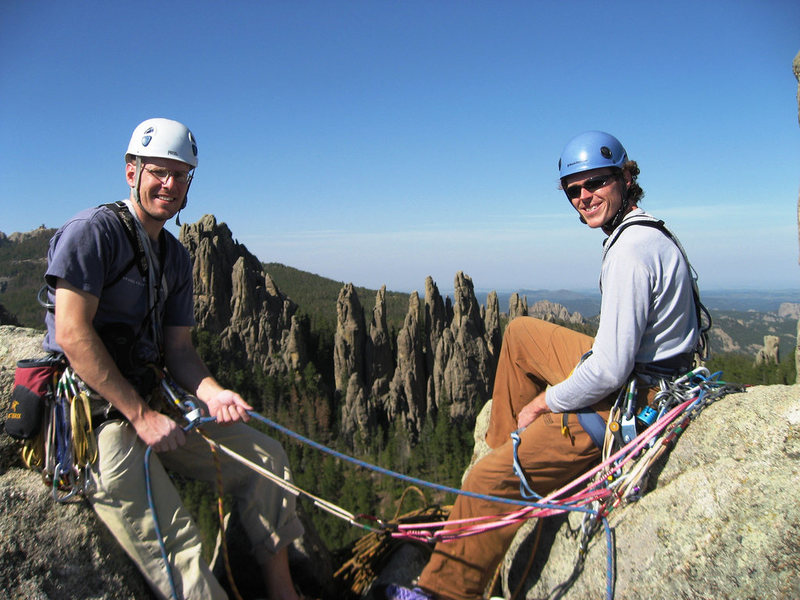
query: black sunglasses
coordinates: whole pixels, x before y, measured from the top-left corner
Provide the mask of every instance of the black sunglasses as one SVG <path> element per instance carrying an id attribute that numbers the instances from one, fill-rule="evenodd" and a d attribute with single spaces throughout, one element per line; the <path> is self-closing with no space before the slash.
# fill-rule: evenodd
<path id="1" fill-rule="evenodd" d="M 564 190 L 567 196 L 570 200 L 578 198 L 581 194 L 581 189 L 586 189 L 588 192 L 593 193 L 609 184 L 612 180 L 616 179 L 618 175 L 614 172 L 609 174 L 599 175 L 589 179 L 580 184 L 571 185 Z"/>

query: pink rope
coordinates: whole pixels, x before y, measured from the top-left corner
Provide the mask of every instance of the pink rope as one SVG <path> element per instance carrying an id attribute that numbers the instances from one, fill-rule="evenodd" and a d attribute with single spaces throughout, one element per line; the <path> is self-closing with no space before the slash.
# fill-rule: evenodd
<path id="1" fill-rule="evenodd" d="M 562 514 L 612 496 L 613 492 L 607 488 L 596 489 L 603 483 L 602 479 L 589 484 L 584 490 L 559 500 L 558 497 L 615 464 L 616 460 L 624 456 L 614 469 L 619 469 L 632 460 L 645 445 L 675 421 L 697 398 L 695 397 L 680 404 L 672 409 L 660 420 L 611 456 L 606 460 L 569 483 L 535 503 L 554 505 L 546 507 L 536 506 L 527 506 L 511 512 L 442 522 L 403 524 L 398 525 L 397 530 L 390 535 L 394 538 L 414 539 L 425 542 L 434 541 L 444 542 L 463 537 L 467 537 L 525 521 L 532 518 L 542 518 Z"/>

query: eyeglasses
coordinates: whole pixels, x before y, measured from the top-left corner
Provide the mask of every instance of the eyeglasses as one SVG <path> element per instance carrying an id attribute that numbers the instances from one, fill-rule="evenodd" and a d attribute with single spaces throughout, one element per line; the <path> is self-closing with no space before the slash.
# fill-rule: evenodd
<path id="1" fill-rule="evenodd" d="M 581 193 L 581 189 L 586 189 L 588 192 L 593 193 L 607 185 L 617 178 L 617 173 L 611 173 L 596 176 L 587 180 L 580 184 L 571 185 L 565 189 L 565 193 L 570 200 L 580 197 Z"/>
<path id="2" fill-rule="evenodd" d="M 163 168 L 153 168 L 143 167 L 147 172 L 160 181 L 162 185 L 166 185 L 170 177 L 175 183 L 182 184 L 186 184 L 193 178 L 193 171 L 174 171 Z"/>

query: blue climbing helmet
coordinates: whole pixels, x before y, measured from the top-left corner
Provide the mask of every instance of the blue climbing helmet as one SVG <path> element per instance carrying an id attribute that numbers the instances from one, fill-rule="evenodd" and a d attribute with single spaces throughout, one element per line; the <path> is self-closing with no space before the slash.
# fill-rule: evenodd
<path id="1" fill-rule="evenodd" d="M 587 131 L 576 136 L 569 141 L 563 150 L 558 164 L 559 168 L 559 175 L 563 186 L 565 177 L 574 174 L 600 168 L 610 167 L 619 173 L 628 160 L 627 153 L 618 139 L 610 134 L 600 131 Z M 624 190 L 622 194 L 622 201 L 618 211 L 601 226 L 608 235 L 621 223 L 630 205 L 629 191 Z M 580 222 L 586 222 L 581 215 Z"/>
<path id="2" fill-rule="evenodd" d="M 587 131 L 576 136 L 569 141 L 562 151 L 558 164 L 559 170 L 559 175 L 561 179 L 575 173 L 606 167 L 621 169 L 628 159 L 625 149 L 617 138 L 607 133 L 600 131 Z"/>

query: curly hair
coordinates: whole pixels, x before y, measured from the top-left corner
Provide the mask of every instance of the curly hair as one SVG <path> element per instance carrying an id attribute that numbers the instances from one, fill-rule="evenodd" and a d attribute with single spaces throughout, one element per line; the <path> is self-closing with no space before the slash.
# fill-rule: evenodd
<path id="1" fill-rule="evenodd" d="M 637 178 L 640 173 L 640 170 L 636 161 L 632 160 L 628 160 L 622 167 L 622 171 L 627 171 L 631 177 L 631 184 L 629 188 L 629 193 L 628 198 L 631 203 L 638 205 L 638 204 L 644 196 L 644 191 L 637 181 Z"/>

